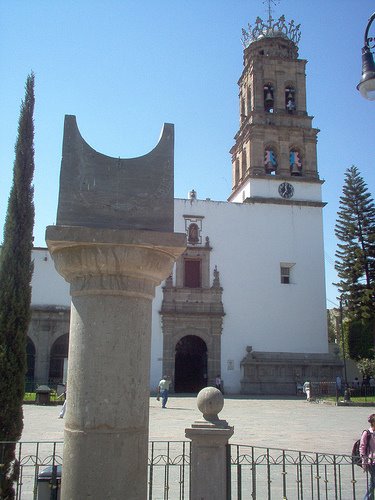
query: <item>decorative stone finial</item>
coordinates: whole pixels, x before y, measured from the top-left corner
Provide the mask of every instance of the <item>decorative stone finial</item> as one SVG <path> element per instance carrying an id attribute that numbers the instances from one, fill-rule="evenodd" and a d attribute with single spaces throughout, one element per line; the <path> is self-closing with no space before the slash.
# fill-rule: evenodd
<path id="1" fill-rule="evenodd" d="M 188 194 L 188 198 L 191 200 L 196 200 L 197 198 L 197 194 L 195 190 L 193 188 Z"/>
<path id="2" fill-rule="evenodd" d="M 203 415 L 204 420 L 210 422 L 215 423 L 219 421 L 218 414 L 223 409 L 224 403 L 224 399 L 221 391 L 216 388 L 212 387 L 206 387 L 200 391 L 197 397 L 197 406 Z"/>
<path id="3" fill-rule="evenodd" d="M 173 278 L 171 273 L 165 281 L 165 288 L 173 288 Z"/>
<path id="4" fill-rule="evenodd" d="M 220 288 L 220 281 L 219 270 L 218 272 L 217 267 L 216 264 L 213 273 L 214 276 L 212 288 Z"/>

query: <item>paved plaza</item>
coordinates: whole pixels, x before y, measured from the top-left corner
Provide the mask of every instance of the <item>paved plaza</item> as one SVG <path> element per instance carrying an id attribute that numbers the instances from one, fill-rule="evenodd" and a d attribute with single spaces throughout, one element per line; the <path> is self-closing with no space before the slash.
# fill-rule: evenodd
<path id="1" fill-rule="evenodd" d="M 367 418 L 370 413 L 375 412 L 375 407 L 337 407 L 333 405 L 318 403 L 308 403 L 302 398 L 270 398 L 229 396 L 225 398 L 224 407 L 219 416 L 234 427 L 234 434 L 230 442 L 236 444 L 246 444 L 256 446 L 344 454 L 350 454 L 353 443 L 367 426 Z M 168 408 L 164 410 L 154 396 L 150 398 L 150 440 L 185 440 L 185 429 L 202 416 L 196 406 L 196 398 L 171 395 L 168 404 Z M 24 405 L 24 429 L 21 441 L 63 440 L 64 420 L 58 418 L 60 406 L 49 406 Z"/>

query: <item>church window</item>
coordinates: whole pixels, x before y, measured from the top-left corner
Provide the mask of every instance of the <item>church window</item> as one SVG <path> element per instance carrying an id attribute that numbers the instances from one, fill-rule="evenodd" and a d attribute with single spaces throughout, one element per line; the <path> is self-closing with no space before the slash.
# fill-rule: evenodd
<path id="1" fill-rule="evenodd" d="M 285 90 L 285 108 L 288 113 L 293 114 L 293 113 L 296 109 L 295 94 L 295 89 L 292 87 L 286 87 Z"/>
<path id="2" fill-rule="evenodd" d="M 290 282 L 290 268 L 288 267 L 281 267 L 281 283 L 284 284 L 289 284 Z"/>
<path id="3" fill-rule="evenodd" d="M 273 86 L 269 83 L 265 85 L 264 86 L 264 107 L 265 111 L 269 113 L 273 113 L 274 111 L 274 91 Z"/>
<path id="4" fill-rule="evenodd" d="M 278 164 L 277 162 L 277 158 L 276 154 L 274 150 L 270 148 L 266 148 L 265 151 L 264 155 L 264 159 L 265 173 L 269 175 L 273 175 L 276 174 Z"/>
<path id="5" fill-rule="evenodd" d="M 251 92 L 248 88 L 247 95 L 247 113 L 250 113 L 252 109 L 251 100 Z"/>
<path id="6" fill-rule="evenodd" d="M 197 244 L 199 241 L 199 229 L 197 224 L 196 223 L 192 223 L 189 225 L 188 232 L 188 242 L 191 244 Z"/>
<path id="7" fill-rule="evenodd" d="M 242 154 L 242 176 L 243 178 L 245 174 L 247 169 L 246 149 L 243 149 Z"/>
<path id="8" fill-rule="evenodd" d="M 191 288 L 201 288 L 201 260 L 197 259 L 184 259 L 184 287 Z"/>
<path id="9" fill-rule="evenodd" d="M 235 183 L 236 185 L 239 180 L 240 176 L 240 167 L 239 160 L 240 159 L 236 158 L 235 163 Z"/>
<path id="10" fill-rule="evenodd" d="M 242 96 L 241 98 L 241 105 L 240 114 L 241 122 L 243 122 L 246 117 L 245 99 Z"/>
<path id="11" fill-rule="evenodd" d="M 291 149 L 290 152 L 289 156 L 290 164 L 290 171 L 292 176 L 298 176 L 302 175 L 302 163 L 301 156 L 298 150 L 294 149 Z"/>
<path id="12" fill-rule="evenodd" d="M 281 284 L 288 284 L 292 283 L 291 278 L 292 268 L 293 268 L 295 264 L 293 263 L 288 263 L 282 262 L 284 263 L 280 263 L 280 272 Z"/>

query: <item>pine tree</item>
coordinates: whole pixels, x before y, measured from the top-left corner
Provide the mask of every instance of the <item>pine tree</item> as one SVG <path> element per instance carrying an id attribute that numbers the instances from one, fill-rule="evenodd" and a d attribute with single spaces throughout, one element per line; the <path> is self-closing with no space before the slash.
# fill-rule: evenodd
<path id="1" fill-rule="evenodd" d="M 346 309 L 350 319 L 362 320 L 368 320 L 374 317 L 375 283 L 375 206 L 367 187 L 357 168 L 353 165 L 345 172 L 345 183 L 343 187 L 343 193 L 340 199 L 340 207 L 335 227 L 335 233 L 340 242 L 336 254 L 337 259 L 335 265 L 340 281 L 336 284 L 342 297 L 346 302 Z"/>
<path id="2" fill-rule="evenodd" d="M 24 394 L 26 367 L 26 350 L 27 332 L 31 314 L 31 281 L 33 269 L 32 258 L 34 215 L 34 191 L 32 183 L 34 171 L 34 125 L 33 121 L 34 103 L 34 76 L 32 72 L 27 78 L 25 89 L 25 98 L 21 105 L 18 129 L 18 135 L 15 148 L 15 159 L 13 171 L 13 182 L 9 197 L 4 229 L 4 235 L 0 258 L 0 429 L 0 441 L 17 441 L 21 437 L 23 426 L 23 418 L 22 405 Z M 17 478 L 17 463 L 15 459 L 15 445 L 8 445 L 2 450 L 6 454 L 1 457 L 3 466 L 0 483 L 0 499 L 14 499 L 13 481 Z"/>

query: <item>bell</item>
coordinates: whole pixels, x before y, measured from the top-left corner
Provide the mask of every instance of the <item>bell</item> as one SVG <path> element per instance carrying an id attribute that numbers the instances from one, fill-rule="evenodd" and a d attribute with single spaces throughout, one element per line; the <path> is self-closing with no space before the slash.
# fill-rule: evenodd
<path id="1" fill-rule="evenodd" d="M 272 102 L 273 100 L 273 98 L 271 92 L 268 90 L 266 94 L 265 101 L 266 102 Z"/>
<path id="2" fill-rule="evenodd" d="M 301 171 L 297 164 L 295 163 L 294 162 L 291 166 L 291 175 L 295 176 L 299 176 L 301 175 Z"/>

